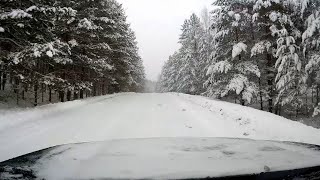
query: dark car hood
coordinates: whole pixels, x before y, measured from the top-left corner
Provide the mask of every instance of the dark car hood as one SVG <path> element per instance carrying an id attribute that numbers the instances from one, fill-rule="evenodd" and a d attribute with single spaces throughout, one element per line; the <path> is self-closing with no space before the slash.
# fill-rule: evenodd
<path id="1" fill-rule="evenodd" d="M 174 179 L 197 178 L 234 176 L 276 172 L 282 172 L 290 170 L 313 167 L 319 170 L 320 162 L 320 155 L 319 146 L 298 143 L 266 141 L 260 141 L 244 139 L 214 138 L 154 138 L 152 139 L 128 139 L 89 143 L 75 144 L 58 146 L 39 151 L 10 160 L 0 163 L 0 179 L 29 179 L 38 178 L 59 180 L 60 179 Z"/>

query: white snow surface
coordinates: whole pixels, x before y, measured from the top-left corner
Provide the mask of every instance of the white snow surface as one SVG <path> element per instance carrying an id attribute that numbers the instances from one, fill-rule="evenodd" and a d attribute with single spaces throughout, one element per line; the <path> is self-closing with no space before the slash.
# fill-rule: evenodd
<path id="1" fill-rule="evenodd" d="M 262 172 L 289 170 L 317 166 L 320 162 L 320 152 L 311 148 L 307 148 L 303 145 L 298 144 L 266 141 L 259 141 L 240 139 L 212 138 L 153 138 L 151 139 L 133 139 L 117 140 L 93 143 L 75 144 L 58 147 L 46 153 L 31 167 L 39 179 L 59 180 L 68 179 L 174 179 L 197 178 L 215 177 L 251 174 L 258 174 Z"/>
<path id="2" fill-rule="evenodd" d="M 51 52 L 50 50 L 46 52 L 46 55 L 49 57 L 53 57 L 53 55 L 52 50 Z"/>
<path id="3" fill-rule="evenodd" d="M 211 99 L 204 97 L 173 93 L 155 94 L 120 93 L 122 94 L 117 94 L 43 106 L 24 110 L 22 109 L 0 110 L 0 162 L 38 150 L 62 144 L 98 141 L 117 139 L 171 137 L 219 137 L 244 138 L 266 140 L 291 141 L 315 144 L 320 144 L 320 130 L 265 112 L 234 104 Z"/>
<path id="4" fill-rule="evenodd" d="M 242 42 L 238 42 L 240 43 L 234 45 L 233 47 L 232 54 L 232 58 L 234 58 L 238 56 L 243 52 L 246 52 L 247 46 L 247 45 Z"/>

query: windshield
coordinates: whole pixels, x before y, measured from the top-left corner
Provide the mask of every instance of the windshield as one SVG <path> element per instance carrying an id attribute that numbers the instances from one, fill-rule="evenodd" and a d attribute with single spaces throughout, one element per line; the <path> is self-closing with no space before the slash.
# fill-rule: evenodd
<path id="1" fill-rule="evenodd" d="M 117 156 L 118 150 L 124 159 L 117 161 L 105 157 L 98 164 L 87 165 L 85 169 L 112 163 L 116 167 L 125 167 L 134 152 L 140 152 L 138 146 L 147 148 L 146 154 L 153 153 L 145 164 L 171 156 L 163 169 L 158 169 L 164 174 L 144 173 L 131 166 L 121 171 L 124 178 L 161 178 L 192 178 L 247 174 L 307 168 L 320 166 L 320 159 L 316 145 L 320 144 L 320 0 L 83 0 L 79 1 L 57 0 L 0 0 L 0 163 L 0 179 L 4 179 L 9 160 L 49 148 L 54 148 L 28 164 L 36 176 L 44 179 L 67 178 L 44 176 L 40 167 L 74 170 L 80 172 L 80 165 L 69 163 L 59 166 L 46 166 L 40 163 L 49 154 L 54 154 L 62 160 L 86 157 L 94 162 L 107 154 Z M 86 145 L 74 151 L 74 158 L 69 151 L 55 154 L 55 147 L 98 142 L 111 145 Z M 307 153 L 303 159 L 298 158 L 297 152 L 304 152 L 299 145 L 289 148 L 285 145 L 265 145 L 267 141 L 300 143 L 312 145 L 303 147 Z M 230 139 L 254 141 L 253 146 L 257 147 L 251 155 L 246 153 L 248 145 Z M 219 165 L 224 169 L 220 173 L 204 167 L 200 164 Z M 238 169 L 240 159 L 248 165 L 249 169 Z M 180 138 L 195 138 L 191 145 Z M 96 178 L 115 178 L 109 173 Z M 201 139 L 210 138 L 210 143 L 203 145 Z M 122 150 L 129 144 L 133 152 Z M 259 152 L 278 152 L 273 155 Z M 193 167 L 183 166 L 195 162 Z M 159 141 L 162 147 L 155 148 Z M 197 161 L 198 156 L 207 156 Z M 149 164 L 151 172 L 155 166 Z M 139 140 L 149 140 L 142 144 Z M 190 159 L 186 158 L 190 149 Z M 56 162 L 53 157 L 50 162 Z M 133 161 L 143 161 L 138 158 Z"/>

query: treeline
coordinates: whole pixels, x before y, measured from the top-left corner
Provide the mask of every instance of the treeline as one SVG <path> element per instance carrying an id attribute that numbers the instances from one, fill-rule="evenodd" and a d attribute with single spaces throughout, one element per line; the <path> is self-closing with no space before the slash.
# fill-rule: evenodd
<path id="1" fill-rule="evenodd" d="M 320 81 L 320 1 L 316 0 L 218 0 L 213 3 L 214 9 L 210 14 L 204 10 L 200 18 L 194 14 L 183 24 L 180 39 L 181 47 L 164 65 L 158 85 L 158 90 L 164 92 L 171 91 L 208 96 L 228 100 L 232 99 L 243 105 L 250 105 L 255 104 L 259 105 L 261 110 L 265 110 L 278 114 L 285 111 L 294 113 L 296 116 L 301 113 L 317 115 L 320 111 L 319 105 Z"/>
<path id="2" fill-rule="evenodd" d="M 46 94 L 50 103 L 54 94 L 58 94 L 60 102 L 91 96 L 95 96 L 124 91 L 142 91 L 145 77 L 143 64 L 138 52 L 136 38 L 128 23 L 122 6 L 114 0 L 87 0 L 75 1 L 53 0 L 2 0 L 0 8 L 0 91 L 13 90 L 17 97 L 17 102 L 25 97 L 26 92 L 31 92 L 34 96 L 34 106 L 38 104 L 40 93 Z"/>

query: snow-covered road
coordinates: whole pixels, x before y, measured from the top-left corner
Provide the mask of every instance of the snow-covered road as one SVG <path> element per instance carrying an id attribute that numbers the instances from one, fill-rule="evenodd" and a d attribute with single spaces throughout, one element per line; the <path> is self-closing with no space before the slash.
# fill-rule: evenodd
<path id="1" fill-rule="evenodd" d="M 296 141 L 316 144 L 320 144 L 320 130 L 264 112 L 229 103 L 213 100 L 198 96 L 192 96 L 181 94 L 145 94 L 123 93 L 58 104 L 49 105 L 27 110 L 22 110 L 0 111 L 0 162 L 14 157 L 45 148 L 57 145 L 81 142 L 100 141 L 112 139 L 135 138 L 166 137 L 230 137 L 275 140 Z"/>

